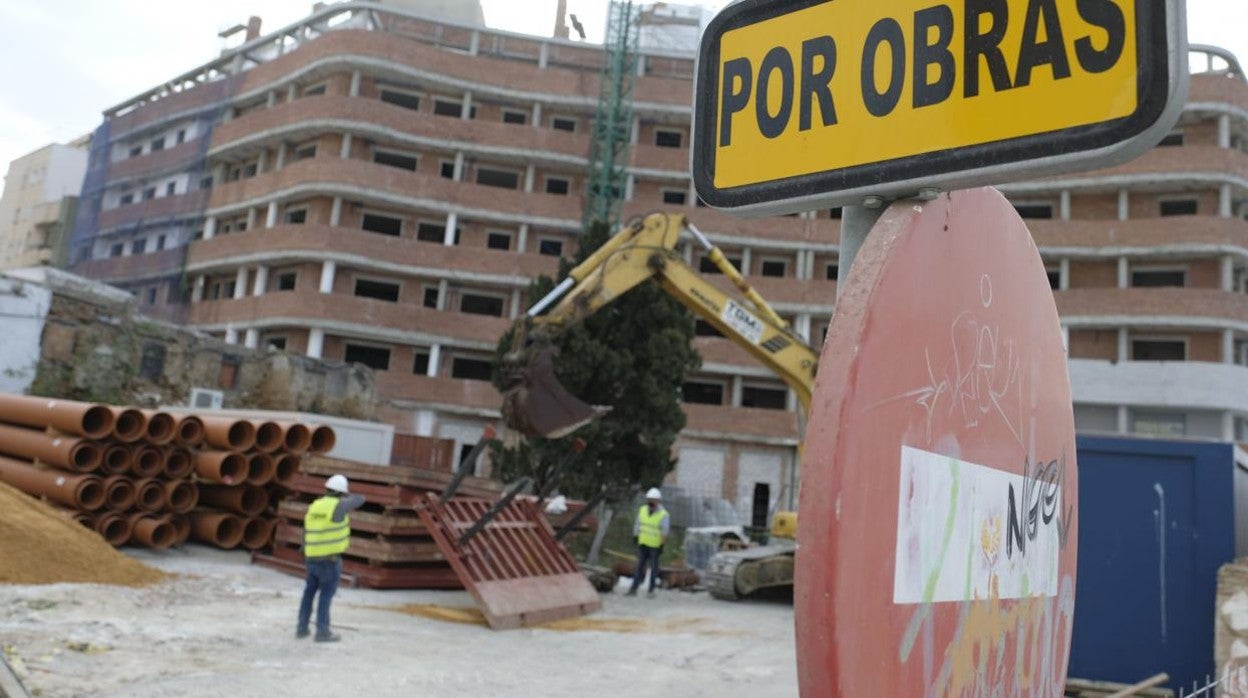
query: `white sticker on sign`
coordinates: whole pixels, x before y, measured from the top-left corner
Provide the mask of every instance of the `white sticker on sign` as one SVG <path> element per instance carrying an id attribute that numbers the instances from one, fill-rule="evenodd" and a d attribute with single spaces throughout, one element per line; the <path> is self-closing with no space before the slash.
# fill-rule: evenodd
<path id="1" fill-rule="evenodd" d="M 1061 469 L 1055 463 L 1049 468 L 1029 468 L 1030 478 L 954 458 L 903 446 L 901 452 L 894 602 L 901 604 L 1056 596 L 1061 523 Z"/>
<path id="2" fill-rule="evenodd" d="M 721 316 L 722 320 L 753 344 L 760 344 L 764 331 L 764 324 L 748 310 L 730 299 L 726 302 Z"/>

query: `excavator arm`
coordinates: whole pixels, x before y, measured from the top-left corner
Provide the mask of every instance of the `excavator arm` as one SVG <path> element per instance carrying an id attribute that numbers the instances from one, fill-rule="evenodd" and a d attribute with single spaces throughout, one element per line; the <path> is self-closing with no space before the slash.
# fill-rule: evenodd
<path id="1" fill-rule="evenodd" d="M 818 356 L 746 281 L 719 249 L 681 216 L 658 213 L 640 219 L 616 235 L 569 273 L 569 277 L 530 309 L 516 337 L 516 348 L 505 357 L 504 419 L 509 427 L 528 435 L 552 438 L 566 434 L 603 413 L 571 395 L 558 383 L 553 370 L 555 352 L 552 342 L 562 331 L 589 316 L 638 285 L 653 280 L 677 300 L 768 367 L 795 392 L 804 410 L 809 408 Z M 676 250 L 682 232 L 687 229 L 707 252 L 710 259 L 740 293 L 739 299 L 706 279 L 687 264 Z"/>

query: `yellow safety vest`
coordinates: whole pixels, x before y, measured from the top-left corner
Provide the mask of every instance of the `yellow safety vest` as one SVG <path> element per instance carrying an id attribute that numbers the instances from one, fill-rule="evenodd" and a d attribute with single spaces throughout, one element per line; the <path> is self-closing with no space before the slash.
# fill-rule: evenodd
<path id="1" fill-rule="evenodd" d="M 337 497 L 323 496 L 310 505 L 304 519 L 304 555 L 306 559 L 322 558 L 340 554 L 347 550 L 350 540 L 350 523 L 348 515 L 340 522 L 333 521 L 333 515 L 339 501 Z"/>
<path id="2" fill-rule="evenodd" d="M 668 515 L 667 510 L 660 508 L 651 514 L 648 505 L 644 504 L 640 507 L 638 514 L 638 544 L 652 548 L 658 548 L 663 545 L 662 522 Z"/>

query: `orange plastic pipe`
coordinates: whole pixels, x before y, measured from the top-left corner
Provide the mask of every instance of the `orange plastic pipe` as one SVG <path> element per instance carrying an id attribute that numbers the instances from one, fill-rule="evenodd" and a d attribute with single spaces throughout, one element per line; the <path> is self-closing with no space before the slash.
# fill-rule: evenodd
<path id="1" fill-rule="evenodd" d="M 93 475 L 81 474 L 76 475 L 57 470 L 44 470 L 33 467 L 30 463 L 0 456 L 0 480 L 31 495 L 43 496 L 52 501 L 72 508 L 93 511 L 103 506 L 105 499 L 105 490 L 101 479 Z"/>
<path id="2" fill-rule="evenodd" d="M 145 440 L 151 445 L 164 445 L 170 443 L 174 438 L 177 425 L 177 420 L 169 413 L 146 410 L 141 410 L 147 421 Z"/>
<path id="3" fill-rule="evenodd" d="M 145 478 L 135 481 L 136 497 L 135 504 L 138 508 L 147 512 L 155 512 L 165 508 L 166 496 L 163 483 L 155 478 Z"/>
<path id="4" fill-rule="evenodd" d="M 146 435 L 147 427 L 147 419 L 141 411 L 132 408 L 110 407 L 115 419 L 112 435 L 114 439 L 123 443 L 130 443 L 140 440 Z"/>
<path id="5" fill-rule="evenodd" d="M 114 512 L 109 512 L 99 516 L 95 521 L 94 528 L 111 546 L 118 547 L 128 542 L 131 537 L 133 526 L 128 516 Z"/>
<path id="6" fill-rule="evenodd" d="M 54 507 L 57 513 L 78 523 L 90 529 L 94 529 L 95 517 L 92 513 L 58 506 Z"/>
<path id="7" fill-rule="evenodd" d="M 265 485 L 273 480 L 276 472 L 276 464 L 273 457 L 266 453 L 254 452 L 248 455 L 248 461 L 249 467 L 246 482 L 252 485 Z"/>
<path id="8" fill-rule="evenodd" d="M 178 514 L 183 514 L 193 509 L 198 502 L 198 487 L 193 483 L 183 480 L 164 482 L 163 487 L 165 497 L 164 506 L 171 512 Z"/>
<path id="9" fill-rule="evenodd" d="M 242 544 L 245 548 L 253 550 L 268 546 L 272 541 L 276 526 L 276 520 L 264 518 L 250 518 L 245 521 L 243 531 Z"/>
<path id="10" fill-rule="evenodd" d="M 311 438 L 311 443 L 309 449 L 313 454 L 323 454 L 332 450 L 336 443 L 336 435 L 332 427 L 324 425 L 319 425 L 312 431 Z"/>
<path id="11" fill-rule="evenodd" d="M 175 432 L 175 441 L 180 445 L 187 448 L 195 448 L 203 444 L 205 434 L 204 425 L 201 419 L 194 415 L 186 415 L 179 418 Z"/>
<path id="12" fill-rule="evenodd" d="M 226 549 L 235 547 L 243 540 L 244 528 L 241 518 L 229 513 L 197 510 L 189 514 L 193 538 Z"/>
<path id="13" fill-rule="evenodd" d="M 0 393 L 0 421 L 41 429 L 51 427 L 61 432 L 97 440 L 110 434 L 113 428 L 114 418 L 108 406 L 64 400 Z"/>
<path id="14" fill-rule="evenodd" d="M 140 446 L 134 452 L 131 462 L 131 472 L 138 477 L 143 478 L 155 477 L 164 472 L 164 452 L 157 446 Z"/>
<path id="15" fill-rule="evenodd" d="M 188 540 L 191 534 L 192 527 L 189 517 L 183 514 L 176 514 L 171 516 L 169 520 L 175 531 L 175 540 L 174 545 L 179 546 L 184 545 Z"/>
<path id="16" fill-rule="evenodd" d="M 300 470 L 301 460 L 299 456 L 291 454 L 282 454 L 276 460 L 273 482 L 283 485 L 288 484 L 295 474 Z"/>
<path id="17" fill-rule="evenodd" d="M 102 463 L 102 472 L 106 474 L 120 474 L 129 472 L 132 455 L 132 451 L 128 446 L 122 445 L 114 445 L 106 448 L 104 452 Z"/>
<path id="18" fill-rule="evenodd" d="M 251 485 L 246 485 L 235 487 L 227 487 L 216 485 L 200 485 L 200 503 L 229 511 L 250 517 L 260 514 L 268 505 L 268 494 L 263 488 Z"/>
<path id="19" fill-rule="evenodd" d="M 248 474 L 248 463 L 246 458 L 240 454 L 221 451 L 203 451 L 195 454 L 195 472 L 202 478 L 210 482 L 229 484 L 242 483 Z"/>
<path id="20" fill-rule="evenodd" d="M 211 447 L 233 452 L 244 452 L 251 449 L 256 443 L 256 430 L 250 421 L 219 417 L 201 417 L 205 431 L 205 442 Z"/>
<path id="21" fill-rule="evenodd" d="M 98 469 L 103 458 L 103 450 L 98 444 L 79 437 L 57 435 L 20 427 L 0 424 L 0 454 L 32 460 L 37 459 L 49 465 L 74 472 L 85 473 L 92 472 Z"/>
<path id="22" fill-rule="evenodd" d="M 254 448 L 265 453 L 271 453 L 283 447 L 284 443 L 285 432 L 282 427 L 276 422 L 267 421 L 263 422 L 252 422 L 256 430 L 256 440 Z"/>
<path id="23" fill-rule="evenodd" d="M 183 479 L 189 476 L 195 467 L 192 452 L 179 447 L 166 447 L 164 452 L 163 475 L 169 479 Z"/>
<path id="24" fill-rule="evenodd" d="M 304 424 L 293 422 L 280 422 L 279 426 L 283 429 L 283 448 L 287 451 L 296 454 L 301 454 L 307 452 L 311 445 L 313 432 Z"/>
<path id="25" fill-rule="evenodd" d="M 137 492 L 132 480 L 122 475 L 113 475 L 103 479 L 105 490 L 105 503 L 108 509 L 118 512 L 125 512 L 134 506 L 137 496 Z"/>
<path id="26" fill-rule="evenodd" d="M 160 549 L 171 547 L 176 539 L 176 531 L 171 523 L 165 518 L 156 518 L 145 512 L 131 514 L 129 521 L 132 526 L 131 542 L 136 542 L 145 546 Z"/>

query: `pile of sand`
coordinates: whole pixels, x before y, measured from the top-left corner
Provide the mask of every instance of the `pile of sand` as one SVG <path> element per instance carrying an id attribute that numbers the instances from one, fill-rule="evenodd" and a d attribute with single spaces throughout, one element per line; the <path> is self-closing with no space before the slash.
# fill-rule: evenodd
<path id="1" fill-rule="evenodd" d="M 143 586 L 162 580 L 166 574 L 142 564 L 118 552 L 98 535 L 44 503 L 0 482 L 0 583 L 20 584 L 91 583 L 132 586 Z"/>

